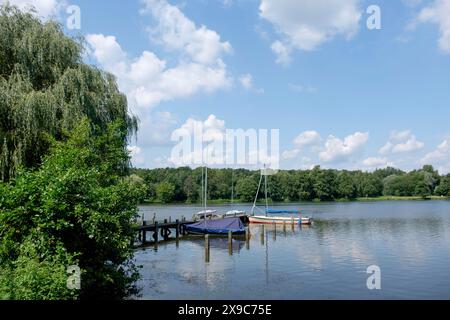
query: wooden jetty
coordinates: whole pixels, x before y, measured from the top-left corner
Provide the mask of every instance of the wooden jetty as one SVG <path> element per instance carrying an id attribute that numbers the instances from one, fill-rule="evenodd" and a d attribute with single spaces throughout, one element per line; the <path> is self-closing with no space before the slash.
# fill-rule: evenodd
<path id="1" fill-rule="evenodd" d="M 144 247 L 153 244 L 156 248 L 159 242 L 166 241 L 176 240 L 178 245 L 180 237 L 187 235 L 186 226 L 194 223 L 197 221 L 187 221 L 184 217 L 180 220 L 176 220 L 173 223 L 171 218 L 167 219 L 162 222 L 158 222 L 155 218 L 151 221 L 142 221 L 140 226 L 135 226 L 135 231 L 138 235 L 138 243 L 137 247 Z M 250 247 L 250 230 L 248 226 L 246 229 L 245 235 L 241 236 L 234 236 L 231 232 L 228 234 L 229 250 L 231 256 L 233 253 L 232 242 L 235 237 L 244 239 L 248 250 Z M 209 254 L 210 246 L 209 244 L 210 238 L 215 236 L 206 235 L 205 239 L 206 261 L 209 262 Z"/>
<path id="2" fill-rule="evenodd" d="M 167 219 L 162 222 L 154 221 L 142 221 L 142 225 L 135 227 L 135 231 L 138 233 L 138 237 L 140 244 L 145 245 L 151 243 L 157 244 L 160 240 L 164 241 L 168 241 L 173 239 L 178 240 L 181 235 L 186 235 L 186 225 L 192 224 L 196 222 L 192 221 L 188 221 L 184 218 L 181 220 L 177 220 L 173 223 L 170 218 L 168 221 Z M 148 233 L 152 233 L 149 239 Z"/>

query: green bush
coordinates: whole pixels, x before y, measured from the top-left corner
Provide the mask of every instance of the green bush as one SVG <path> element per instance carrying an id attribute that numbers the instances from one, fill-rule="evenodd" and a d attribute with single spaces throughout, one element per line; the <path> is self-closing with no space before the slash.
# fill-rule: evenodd
<path id="1" fill-rule="evenodd" d="M 61 299 L 84 298 L 107 299 L 122 298 L 133 292 L 136 278 L 136 270 L 131 261 L 133 252 L 132 243 L 134 235 L 131 224 L 137 215 L 137 207 L 142 191 L 126 178 L 129 156 L 123 147 L 124 132 L 120 123 L 110 125 L 105 134 L 97 137 L 90 128 L 90 123 L 86 119 L 72 132 L 66 142 L 53 142 L 50 155 L 46 156 L 40 169 L 36 171 L 20 170 L 16 178 L 8 184 L 1 186 L 0 205 L 0 291 L 3 298 L 20 299 Z M 80 292 L 68 292 L 66 286 L 66 268 L 74 264 L 79 266 L 83 273 Z"/>

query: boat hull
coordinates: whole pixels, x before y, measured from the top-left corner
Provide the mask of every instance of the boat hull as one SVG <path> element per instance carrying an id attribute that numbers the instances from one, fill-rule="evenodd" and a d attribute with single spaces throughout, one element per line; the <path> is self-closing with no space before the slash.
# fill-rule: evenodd
<path id="1" fill-rule="evenodd" d="M 228 235 L 230 231 L 234 235 L 245 234 L 245 227 L 242 222 L 239 218 L 229 218 L 225 219 L 221 219 L 201 221 L 196 223 L 185 226 L 186 230 L 189 234 L 200 234 L 223 235 Z"/>
<path id="2" fill-rule="evenodd" d="M 249 217 L 249 220 L 251 224 L 267 224 L 274 225 L 272 224 L 282 225 L 286 224 L 287 225 L 292 224 L 311 225 L 312 223 L 312 219 L 308 218 L 303 218 L 281 217 L 276 217 L 256 216 L 252 216 L 254 217 Z"/>

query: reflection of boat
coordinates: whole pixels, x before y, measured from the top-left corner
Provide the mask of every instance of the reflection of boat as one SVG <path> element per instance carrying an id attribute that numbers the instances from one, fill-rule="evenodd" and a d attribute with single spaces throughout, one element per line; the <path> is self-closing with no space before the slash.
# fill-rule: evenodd
<path id="1" fill-rule="evenodd" d="M 312 219 L 308 217 L 302 217 L 300 211 L 284 210 L 277 210 L 269 209 L 268 200 L 268 182 L 267 176 L 270 174 L 271 170 L 267 170 L 265 166 L 263 171 L 261 171 L 261 175 L 254 203 L 252 210 L 252 214 L 249 218 L 250 223 L 257 224 L 289 224 L 312 225 Z M 256 205 L 261 188 L 263 176 L 265 180 L 265 196 L 266 208 L 265 215 L 255 215 Z M 282 214 L 285 216 L 269 216 L 269 215 L 278 214 Z M 294 217 L 295 214 L 299 215 L 299 217 Z M 291 216 L 286 216 L 287 214 L 291 214 Z"/>
<path id="2" fill-rule="evenodd" d="M 201 234 L 224 235 L 228 235 L 231 230 L 233 235 L 241 234 L 245 234 L 245 228 L 240 218 L 223 218 L 225 219 L 207 220 L 201 221 L 190 225 L 186 225 L 186 231 L 190 234 Z"/>
<path id="3" fill-rule="evenodd" d="M 270 217 L 272 216 L 251 216 L 250 218 L 249 216 L 250 223 L 255 224 L 289 224 L 294 224 L 311 225 L 312 223 L 312 219 L 307 217 L 295 217 L 291 216 L 291 217 L 276 216 Z M 284 212 L 282 213 L 286 213 L 288 212 Z"/>

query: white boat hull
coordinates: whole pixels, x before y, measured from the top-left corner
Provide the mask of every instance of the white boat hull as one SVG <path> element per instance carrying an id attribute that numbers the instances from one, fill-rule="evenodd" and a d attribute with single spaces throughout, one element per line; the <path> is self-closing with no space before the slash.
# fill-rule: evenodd
<path id="1" fill-rule="evenodd" d="M 274 224 L 281 225 L 286 224 L 286 225 L 290 224 L 294 224 L 311 225 L 312 223 L 312 219 L 310 218 L 304 217 L 300 218 L 290 217 L 265 216 L 253 216 L 248 218 L 251 224 Z"/>

